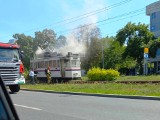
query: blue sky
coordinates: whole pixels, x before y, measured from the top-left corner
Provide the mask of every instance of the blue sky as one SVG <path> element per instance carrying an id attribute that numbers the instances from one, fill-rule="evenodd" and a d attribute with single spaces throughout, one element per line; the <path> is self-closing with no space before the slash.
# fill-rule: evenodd
<path id="1" fill-rule="evenodd" d="M 29 35 L 34 37 L 34 33 L 37 31 L 41 31 L 46 28 L 54 30 L 57 34 L 58 37 L 61 34 L 67 36 L 71 31 L 66 30 L 71 29 L 78 27 L 80 25 L 94 23 L 99 27 L 101 31 L 102 37 L 115 35 L 117 31 L 125 26 L 129 22 L 137 23 L 139 22 L 149 24 L 149 18 L 150 17 L 146 16 L 145 9 L 146 6 L 159 0 L 0 0 L 0 42 L 8 42 L 9 39 L 12 39 L 12 35 L 16 33 L 24 33 L 25 35 Z M 92 13 L 92 15 L 85 16 L 85 18 L 76 20 L 78 16 L 83 15 L 88 13 Z M 102 10 L 98 13 L 95 13 L 96 9 L 97 11 Z M 63 21 L 69 19 L 69 21 Z M 75 18 L 71 20 L 70 18 Z M 64 22 L 57 23 L 62 21 Z"/>

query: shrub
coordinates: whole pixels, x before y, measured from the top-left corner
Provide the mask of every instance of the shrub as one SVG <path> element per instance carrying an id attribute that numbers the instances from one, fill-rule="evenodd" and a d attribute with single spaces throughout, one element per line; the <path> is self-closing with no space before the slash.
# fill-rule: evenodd
<path id="1" fill-rule="evenodd" d="M 100 76 L 101 72 L 100 68 L 94 68 L 90 69 L 87 73 L 87 77 L 90 79 L 88 80 L 99 80 L 101 76 L 101 74 Z"/>
<path id="2" fill-rule="evenodd" d="M 121 74 L 117 71 L 112 69 L 108 69 L 107 71 L 106 69 L 106 80 L 112 81 L 110 80 L 116 80 L 116 78 Z"/>
<path id="3" fill-rule="evenodd" d="M 102 80 L 105 81 L 103 80 L 110 81 L 115 80 L 117 76 L 118 77 L 119 76 L 119 72 L 115 70 L 111 69 L 105 70 L 107 69 L 94 68 L 93 68 L 89 69 L 89 71 L 87 73 L 87 77 L 90 78 L 88 79 L 93 81 L 98 80 Z"/>
<path id="4" fill-rule="evenodd" d="M 29 71 L 26 69 L 23 75 L 24 75 L 24 76 L 27 82 L 28 79 L 29 81 Z"/>

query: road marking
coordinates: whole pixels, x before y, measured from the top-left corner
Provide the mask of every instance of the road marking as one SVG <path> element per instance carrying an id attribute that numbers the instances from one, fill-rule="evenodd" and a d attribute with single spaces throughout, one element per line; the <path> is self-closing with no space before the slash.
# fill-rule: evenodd
<path id="1" fill-rule="evenodd" d="M 16 106 L 25 108 L 37 110 L 43 110 L 38 108 L 26 106 L 22 105 L 14 104 Z"/>

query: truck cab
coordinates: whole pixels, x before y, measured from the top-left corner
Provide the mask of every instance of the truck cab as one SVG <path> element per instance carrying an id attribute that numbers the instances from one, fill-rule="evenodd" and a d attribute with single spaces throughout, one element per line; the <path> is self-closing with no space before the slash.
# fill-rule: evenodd
<path id="1" fill-rule="evenodd" d="M 18 45 L 14 44 L 4 43 L 0 43 L 0 72 L 2 79 L 7 87 L 8 85 L 11 91 L 12 92 L 18 92 L 20 89 L 20 84 L 25 84 L 25 79 L 23 75 L 24 71 L 24 67 L 22 61 L 23 57 L 21 56 L 23 56 L 19 49 L 21 48 Z"/>

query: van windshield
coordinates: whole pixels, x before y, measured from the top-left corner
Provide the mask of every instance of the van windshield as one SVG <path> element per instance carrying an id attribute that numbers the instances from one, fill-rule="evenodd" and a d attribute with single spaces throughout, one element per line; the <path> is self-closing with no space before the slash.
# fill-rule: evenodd
<path id="1" fill-rule="evenodd" d="M 12 49 L 0 48 L 0 59 L 1 63 L 3 61 L 19 61 L 20 57 L 19 54 L 18 49 Z"/>

